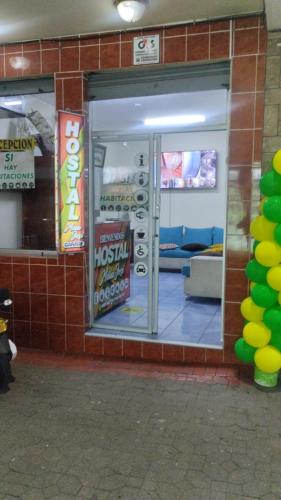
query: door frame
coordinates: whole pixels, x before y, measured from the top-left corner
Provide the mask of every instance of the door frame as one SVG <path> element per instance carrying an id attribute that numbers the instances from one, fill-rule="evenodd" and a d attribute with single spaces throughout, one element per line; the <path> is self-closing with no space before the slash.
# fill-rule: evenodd
<path id="1" fill-rule="evenodd" d="M 229 58 L 218 61 L 211 61 L 200 63 L 163 64 L 153 68 L 129 68 L 116 70 L 105 70 L 90 74 L 88 80 L 88 101 L 93 101 L 108 100 L 122 98 L 175 93 L 198 90 L 212 90 L 224 88 L 229 90 L 231 77 L 231 62 Z M 229 137 L 230 123 L 230 111 L 231 92 L 228 92 L 227 119 L 227 126 L 205 126 L 203 131 L 226 130 Z M 93 201 L 89 196 L 89 230 L 92 226 L 91 219 L 93 216 L 91 205 Z M 93 256 L 93 245 L 89 245 L 89 262 L 92 262 Z M 225 281 L 225 253 L 224 251 L 223 271 L 223 290 Z M 164 133 L 170 133 L 183 132 L 181 127 L 178 131 L 174 128 L 170 132 L 167 128 Z M 90 166 L 88 174 L 89 176 L 89 191 L 91 188 L 91 178 L 92 174 Z M 162 130 L 154 130 L 154 135 L 158 134 L 163 135 Z M 222 313 L 222 326 L 224 319 L 224 302 L 223 300 Z M 89 293 L 89 311 L 91 311 L 91 296 Z M 88 268 L 87 277 L 90 281 L 91 275 Z M 92 123 L 92 111 L 90 108 L 90 123 Z M 196 130 L 189 126 L 189 133 Z M 156 322 L 153 327 L 154 331 L 158 328 Z M 224 240 L 226 243 L 226 223 Z M 221 331 L 221 336 L 223 340 L 223 325 Z M 111 131 L 111 135 L 119 132 L 117 131 Z M 156 256 L 159 260 L 159 250 Z M 227 191 L 227 179 L 226 181 L 226 193 Z M 95 131 L 97 136 L 100 133 Z M 91 140 L 90 143 L 90 153 L 91 151 Z M 160 232 L 156 230 L 156 235 Z M 185 345 L 194 345 L 188 343 Z"/>
<path id="2" fill-rule="evenodd" d="M 88 174 L 89 182 L 89 188 L 88 192 L 89 200 L 89 264 L 88 268 L 89 290 L 88 304 L 90 315 L 90 328 L 95 328 L 107 331 L 120 331 L 137 334 L 148 335 L 157 334 L 158 324 L 158 308 L 159 254 L 160 206 L 160 190 L 161 136 L 158 134 L 120 134 L 113 132 L 106 134 L 102 134 L 91 132 L 89 144 L 89 170 Z M 148 243 L 149 252 L 148 257 L 148 298 L 147 309 L 148 315 L 147 328 L 109 325 L 96 323 L 94 319 L 93 300 L 95 288 L 94 279 L 94 247 L 95 222 L 94 209 L 94 195 L 95 191 L 94 178 L 95 167 L 92 160 L 93 156 L 92 153 L 95 140 L 101 142 L 119 142 L 142 141 L 147 140 L 149 149 L 149 189 L 148 232 L 150 237 Z"/>

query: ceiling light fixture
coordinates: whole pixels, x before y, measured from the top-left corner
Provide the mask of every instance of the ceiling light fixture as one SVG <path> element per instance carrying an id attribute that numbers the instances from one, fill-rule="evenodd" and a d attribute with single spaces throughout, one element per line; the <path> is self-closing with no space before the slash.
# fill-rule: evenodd
<path id="1" fill-rule="evenodd" d="M 17 106 L 22 104 L 22 101 L 20 100 L 16 100 L 12 101 L 13 100 L 9 101 L 5 101 L 4 104 L 6 106 Z"/>
<path id="2" fill-rule="evenodd" d="M 118 11 L 120 17 L 125 21 L 134 23 L 141 19 L 148 5 L 148 0 L 115 0 L 114 3 Z"/>
<path id="3" fill-rule="evenodd" d="M 144 120 L 144 125 L 149 126 L 156 126 L 179 125 L 186 125 L 205 122 L 207 120 L 206 119 L 205 115 L 177 115 L 173 116 L 166 116 L 154 118 L 148 118 Z"/>

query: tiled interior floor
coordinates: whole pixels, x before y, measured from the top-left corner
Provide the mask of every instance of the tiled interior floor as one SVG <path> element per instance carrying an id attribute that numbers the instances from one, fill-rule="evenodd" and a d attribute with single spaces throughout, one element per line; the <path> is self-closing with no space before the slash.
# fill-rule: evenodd
<path id="1" fill-rule="evenodd" d="M 159 272 L 159 294 L 158 335 L 148 336 L 142 333 L 131 333 L 122 331 L 122 327 L 132 327 L 143 328 L 147 327 L 147 315 L 148 305 L 147 300 L 148 278 L 138 278 L 132 272 L 130 298 L 124 303 L 96 321 L 96 325 L 118 326 L 121 330 L 99 330 L 100 333 L 132 338 L 136 338 L 171 343 L 183 344 L 207 345 L 218 347 L 222 346 L 221 335 L 221 300 L 206 298 L 187 297 L 184 293 L 184 277 L 181 273 Z M 96 327 L 93 332 L 99 333 Z"/>

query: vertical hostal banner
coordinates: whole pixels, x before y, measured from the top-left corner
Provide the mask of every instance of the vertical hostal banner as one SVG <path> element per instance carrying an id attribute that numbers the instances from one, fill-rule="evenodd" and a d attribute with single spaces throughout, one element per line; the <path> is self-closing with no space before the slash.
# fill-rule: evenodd
<path id="1" fill-rule="evenodd" d="M 78 252 L 83 250 L 85 246 L 85 227 L 84 204 L 84 117 L 73 113 L 59 111 L 57 120 L 57 139 L 56 143 L 57 149 L 56 157 L 57 183 L 56 197 L 57 213 L 57 247 L 60 252 Z"/>

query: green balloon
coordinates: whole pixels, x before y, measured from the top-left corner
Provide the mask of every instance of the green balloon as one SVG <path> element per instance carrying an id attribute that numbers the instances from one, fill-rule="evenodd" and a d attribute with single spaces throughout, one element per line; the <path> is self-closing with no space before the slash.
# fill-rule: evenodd
<path id="1" fill-rule="evenodd" d="M 281 351 L 281 332 L 277 332 L 273 331 L 271 336 L 270 343 L 271 345 L 275 347 L 280 351 Z"/>
<path id="2" fill-rule="evenodd" d="M 255 240 L 254 239 L 253 246 L 253 253 L 254 253 L 257 246 L 260 242 L 261 241 Z"/>
<path id="3" fill-rule="evenodd" d="M 241 337 L 235 342 L 234 349 L 236 355 L 239 360 L 246 363 L 250 363 L 254 361 L 254 355 L 257 349 L 253 347 L 246 343 L 244 339 Z"/>
<path id="4" fill-rule="evenodd" d="M 267 196 L 280 195 L 281 195 L 281 176 L 274 171 L 273 169 L 262 176 L 260 180 L 260 189 L 263 195 Z"/>
<path id="5" fill-rule="evenodd" d="M 247 264 L 245 269 L 246 275 L 248 279 L 257 283 L 266 283 L 266 276 L 269 269 L 269 267 L 266 267 L 258 263 L 256 259 L 251 259 Z"/>
<path id="6" fill-rule="evenodd" d="M 278 292 L 274 290 L 269 286 L 266 284 L 258 284 L 253 287 L 253 288 L 251 292 L 251 295 L 254 302 L 257 306 L 265 308 L 270 308 L 276 304 L 277 302 L 278 296 Z"/>
<path id="7" fill-rule="evenodd" d="M 276 242 L 280 245 L 281 245 L 281 224 L 278 224 L 275 229 L 274 232 L 274 238 Z"/>
<path id="8" fill-rule="evenodd" d="M 266 310 L 263 316 L 263 320 L 265 324 L 272 332 L 274 331 L 276 332 L 281 331 L 281 307 L 279 306 L 275 306 L 271 308 Z"/>
<path id="9" fill-rule="evenodd" d="M 266 200 L 263 206 L 263 213 L 266 218 L 270 221 L 272 222 L 276 222 L 280 223 L 281 221 L 281 196 L 279 196 L 275 195 Z"/>

